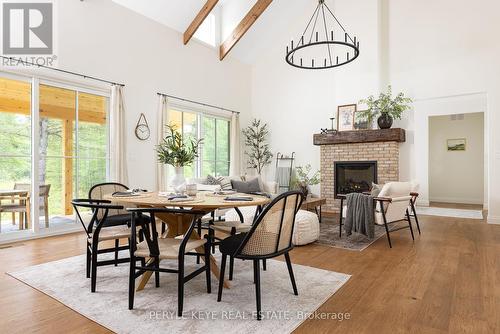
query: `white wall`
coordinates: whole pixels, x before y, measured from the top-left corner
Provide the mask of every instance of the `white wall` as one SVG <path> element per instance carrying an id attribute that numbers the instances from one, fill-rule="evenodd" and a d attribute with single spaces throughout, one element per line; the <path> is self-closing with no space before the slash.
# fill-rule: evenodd
<path id="1" fill-rule="evenodd" d="M 290 27 L 276 39 L 274 44 L 263 52 L 260 58 L 253 67 L 252 76 L 252 115 L 269 123 L 271 131 L 270 143 L 274 153 L 279 152 L 289 154 L 293 151 L 297 152 L 297 165 L 311 164 L 314 169 L 319 169 L 319 147 L 312 144 L 312 134 L 320 132 L 320 128 L 331 128 L 329 117 L 336 115 L 337 105 L 356 103 L 359 99 L 376 90 L 378 83 L 378 50 L 377 41 L 378 37 L 377 22 L 377 0 L 366 0 L 361 8 L 353 2 L 337 1 L 338 16 L 351 34 L 357 36 L 361 46 L 361 56 L 356 61 L 334 70 L 305 70 L 293 68 L 284 62 L 285 46 L 292 35 L 296 42 L 317 5 L 313 2 L 297 17 L 289 18 Z M 273 171 L 272 166 L 268 173 L 272 175 Z M 313 192 L 320 192 L 317 188 Z"/>
<path id="2" fill-rule="evenodd" d="M 487 161 L 485 177 L 487 181 L 489 214 L 488 221 L 492 223 L 500 223 L 500 194 L 491 190 L 500 188 L 500 133 L 497 129 L 500 123 L 500 42 L 495 33 L 500 31 L 500 22 L 497 17 L 500 7 L 500 2 L 493 0 L 486 0 L 473 2 L 462 0 L 419 1 L 407 0 L 374 0 L 359 2 L 335 0 L 335 11 L 351 32 L 358 35 L 361 45 L 361 56 L 355 62 L 337 69 L 317 72 L 296 70 L 286 65 L 283 59 L 283 43 L 289 36 L 277 38 L 276 47 L 265 54 L 254 66 L 252 72 L 252 114 L 270 123 L 272 131 L 271 144 L 275 151 L 297 151 L 299 165 L 309 162 L 319 168 L 319 149 L 312 145 L 312 134 L 319 132 L 319 127 L 327 127 L 337 105 L 355 102 L 370 94 L 375 93 L 387 83 L 392 84 L 394 91 L 403 91 L 415 100 L 414 109 L 394 125 L 407 129 L 407 142 L 401 146 L 400 165 L 400 179 L 419 181 L 423 192 L 423 204 L 428 201 L 428 148 L 427 117 L 431 115 L 448 114 L 460 112 L 449 108 L 465 101 L 470 107 L 467 112 L 485 112 Z M 308 12 L 302 17 L 290 18 L 290 31 L 298 31 L 298 26 L 307 23 Z M 427 111 L 436 109 L 440 106 L 444 108 L 437 113 Z"/>
<path id="3" fill-rule="evenodd" d="M 130 185 L 153 189 L 155 185 L 155 164 L 154 139 L 157 104 L 157 91 L 241 111 L 242 124 L 246 124 L 250 110 L 250 67 L 228 57 L 223 63 L 218 60 L 217 51 L 194 41 L 184 47 L 181 34 L 114 3 L 108 0 L 66 1 L 58 1 L 59 16 L 59 67 L 124 83 L 127 127 L 127 141 Z M 152 138 L 145 142 L 137 140 L 133 133 L 140 112 L 144 112 L 152 129 Z"/>
<path id="4" fill-rule="evenodd" d="M 429 201 L 456 203 L 483 204 L 484 190 L 484 113 L 479 113 L 465 114 L 463 119 L 452 119 L 451 115 L 443 116 L 433 116 L 429 118 Z M 447 151 L 447 139 L 465 138 L 466 142 L 466 151 Z"/>
<path id="5" fill-rule="evenodd" d="M 401 173 L 406 178 L 416 178 L 426 190 L 427 165 L 419 162 L 426 154 L 425 136 L 426 132 L 425 117 L 432 114 L 428 110 L 439 110 L 439 114 L 463 113 L 458 108 L 466 109 L 470 112 L 485 111 L 486 127 L 487 172 L 484 176 L 487 180 L 488 192 L 489 222 L 500 223 L 500 195 L 492 191 L 500 186 L 500 137 L 497 130 L 499 124 L 500 92 L 499 85 L 500 61 L 497 56 L 500 49 L 500 44 L 494 35 L 500 28 L 500 22 L 495 15 L 500 9 L 499 1 L 487 0 L 473 2 L 448 0 L 434 1 L 389 0 L 389 52 L 388 59 L 390 80 L 395 90 L 403 90 L 416 100 L 414 113 L 407 113 L 407 118 L 398 124 L 409 129 L 411 140 L 402 146 L 402 156 Z"/>

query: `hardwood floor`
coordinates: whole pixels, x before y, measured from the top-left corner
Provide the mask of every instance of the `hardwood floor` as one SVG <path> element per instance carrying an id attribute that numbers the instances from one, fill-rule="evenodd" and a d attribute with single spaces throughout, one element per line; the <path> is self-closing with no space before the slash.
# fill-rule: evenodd
<path id="1" fill-rule="evenodd" d="M 342 321 L 309 319 L 295 331 L 300 333 L 500 333 L 500 226 L 489 225 L 482 221 L 439 217 L 421 216 L 422 234 L 412 243 L 409 231 L 404 230 L 391 234 L 393 248 L 389 249 L 384 236 L 362 252 L 348 251 L 314 244 L 296 248 L 290 257 L 294 263 L 350 274 L 353 278 L 319 308 L 318 312 L 348 313 L 351 319 Z M 0 333 L 56 332 L 75 333 L 108 333 L 106 329 L 75 312 L 60 303 L 5 274 L 0 274 Z M 84 235 L 75 234 L 14 244 L 11 248 L 0 249 L 0 262 L 4 273 L 29 266 L 72 256 L 84 253 Z M 299 296 L 308 292 L 299 288 Z"/>

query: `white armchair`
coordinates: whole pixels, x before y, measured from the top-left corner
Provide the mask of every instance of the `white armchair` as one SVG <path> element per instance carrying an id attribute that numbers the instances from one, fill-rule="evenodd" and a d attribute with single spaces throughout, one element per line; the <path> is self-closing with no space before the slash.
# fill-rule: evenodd
<path id="1" fill-rule="evenodd" d="M 374 198 L 375 218 L 375 224 L 385 227 L 388 241 L 390 248 L 392 248 L 390 233 L 402 229 L 409 228 L 411 233 L 412 238 L 414 241 L 414 237 L 412 225 L 410 218 L 410 210 L 416 218 L 414 206 L 415 201 L 419 194 L 412 191 L 414 188 L 411 182 L 389 182 L 384 185 L 378 196 Z M 337 195 L 341 200 L 341 205 L 339 234 L 341 238 L 343 221 L 342 223 L 344 209 L 346 211 L 347 211 L 344 205 L 345 195 Z M 409 225 L 396 228 L 390 230 L 388 225 L 402 221 L 407 221 Z M 417 219 L 417 226 L 420 234 L 420 230 Z"/>

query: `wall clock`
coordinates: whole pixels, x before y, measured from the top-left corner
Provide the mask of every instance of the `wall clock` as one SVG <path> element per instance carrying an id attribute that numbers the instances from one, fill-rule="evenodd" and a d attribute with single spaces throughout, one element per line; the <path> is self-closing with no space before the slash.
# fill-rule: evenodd
<path id="1" fill-rule="evenodd" d="M 141 113 L 139 119 L 135 128 L 135 133 L 136 137 L 140 140 L 145 140 L 149 139 L 150 135 L 150 129 L 145 116 L 143 113 Z"/>

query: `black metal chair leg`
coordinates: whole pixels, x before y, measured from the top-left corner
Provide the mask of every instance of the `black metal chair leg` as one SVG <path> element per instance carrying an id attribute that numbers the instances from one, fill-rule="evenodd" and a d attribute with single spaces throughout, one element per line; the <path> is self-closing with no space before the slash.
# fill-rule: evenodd
<path id="1" fill-rule="evenodd" d="M 91 252 L 89 247 L 91 247 L 89 243 L 87 241 L 87 246 L 86 263 L 86 277 L 88 278 L 92 277 L 90 276 L 91 262 Z"/>
<path id="2" fill-rule="evenodd" d="M 298 295 L 298 293 L 294 276 L 291 262 L 290 257 L 288 252 L 284 254 L 285 256 L 287 266 L 293 289 L 295 295 Z"/>
<path id="3" fill-rule="evenodd" d="M 411 221 L 408 210 L 406 210 L 406 216 L 409 226 L 411 233 L 412 239 L 414 242 L 414 234 Z"/>
<path id="4" fill-rule="evenodd" d="M 208 242 L 205 244 L 204 251 L 205 263 L 206 275 L 207 293 L 211 294 L 211 283 L 210 258 L 210 242 Z"/>
<path id="5" fill-rule="evenodd" d="M 97 242 L 93 242 L 92 244 L 92 248 L 91 257 L 92 257 L 91 262 L 91 291 L 92 293 L 96 291 L 96 279 L 97 263 L 97 259 L 98 251 Z"/>
<path id="6" fill-rule="evenodd" d="M 263 264 L 262 262 L 263 267 L 263 271 L 266 271 L 267 269 L 267 264 L 266 259 L 264 259 L 262 260 Z"/>
<path id="7" fill-rule="evenodd" d="M 231 281 L 233 278 L 234 260 L 234 257 L 232 256 L 230 256 L 229 267 L 229 280 Z"/>
<path id="8" fill-rule="evenodd" d="M 155 286 L 158 288 L 160 285 L 160 273 L 159 271 L 155 271 Z M 154 266 L 157 268 L 155 269 L 159 269 L 160 265 L 160 261 L 157 257 L 154 262 Z"/>
<path id="9" fill-rule="evenodd" d="M 114 266 L 117 266 L 118 264 L 118 251 L 119 243 L 119 239 L 115 239 L 115 249 L 114 256 L 115 261 Z"/>
<path id="10" fill-rule="evenodd" d="M 130 257 L 130 261 L 129 282 L 129 307 L 128 305 L 129 311 L 133 309 L 134 302 L 135 286 L 135 262 L 136 260 L 132 254 Z"/>
<path id="11" fill-rule="evenodd" d="M 415 206 L 413 201 L 411 201 L 411 206 L 414 218 L 415 218 L 415 223 L 416 221 L 417 229 L 420 236 L 421 233 L 419 223 L 416 211 Z"/>
<path id="12" fill-rule="evenodd" d="M 199 219 L 197 223 L 197 231 L 199 237 L 200 235 L 200 238 L 202 233 L 201 226 L 201 219 Z M 198 255 L 196 257 L 196 264 L 200 264 L 200 257 L 202 256 Z"/>
<path id="13" fill-rule="evenodd" d="M 184 258 L 180 256 L 179 261 L 178 284 L 178 316 L 182 318 L 183 311 L 183 307 L 184 287 Z"/>
<path id="14" fill-rule="evenodd" d="M 256 282 L 255 283 L 256 299 L 257 319 L 257 320 L 261 320 L 261 301 L 260 280 L 260 260 L 256 259 L 254 261 L 254 273 Z"/>
<path id="15" fill-rule="evenodd" d="M 387 238 L 390 248 L 392 248 L 392 242 L 391 244 L 390 234 L 387 223 L 384 223 L 385 229 L 386 230 Z"/>
<path id="16" fill-rule="evenodd" d="M 342 223 L 343 217 L 343 199 L 342 197 L 340 206 L 339 221 L 339 238 L 341 238 L 342 234 L 342 229 L 343 221 Z"/>
<path id="17" fill-rule="evenodd" d="M 225 271 L 227 256 L 226 254 L 223 254 L 222 257 L 220 269 L 219 282 L 218 294 L 217 301 L 220 302 L 221 300 L 223 287 Z"/>

